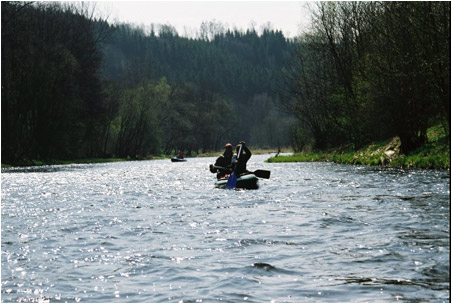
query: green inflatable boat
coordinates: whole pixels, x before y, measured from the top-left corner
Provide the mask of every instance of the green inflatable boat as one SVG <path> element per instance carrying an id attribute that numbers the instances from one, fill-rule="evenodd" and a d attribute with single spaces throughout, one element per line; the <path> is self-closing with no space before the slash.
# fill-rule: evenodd
<path id="1" fill-rule="evenodd" d="M 258 178 L 253 174 L 246 174 L 237 178 L 237 182 L 235 188 L 238 189 L 258 189 Z M 225 189 L 227 185 L 228 179 L 229 178 L 224 178 L 219 180 L 215 183 L 215 187 L 218 188 Z"/>

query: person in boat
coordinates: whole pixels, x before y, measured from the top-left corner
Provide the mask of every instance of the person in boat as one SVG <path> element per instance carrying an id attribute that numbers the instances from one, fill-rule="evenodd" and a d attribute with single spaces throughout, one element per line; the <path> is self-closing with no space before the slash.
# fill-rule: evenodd
<path id="1" fill-rule="evenodd" d="M 210 164 L 210 171 L 213 173 L 217 173 L 217 179 L 219 179 L 232 172 L 232 167 L 231 165 L 233 153 L 233 149 L 232 144 L 228 143 L 224 146 L 225 150 L 224 153 L 217 158 L 214 165 Z"/>
<path id="2" fill-rule="evenodd" d="M 279 143 L 278 145 L 278 150 L 275 156 L 276 157 L 278 157 L 281 152 L 281 148 Z"/>
<path id="3" fill-rule="evenodd" d="M 233 169 L 235 176 L 239 176 L 244 173 L 248 172 L 246 167 L 247 163 L 250 158 L 252 154 L 251 152 L 246 145 L 244 141 L 241 141 L 236 147 L 236 153 L 232 158 L 231 164 L 232 164 Z M 239 148 L 242 147 L 241 149 Z"/>
<path id="4" fill-rule="evenodd" d="M 182 159 L 184 158 L 184 155 L 182 151 L 180 151 L 177 157 L 177 158 Z"/>

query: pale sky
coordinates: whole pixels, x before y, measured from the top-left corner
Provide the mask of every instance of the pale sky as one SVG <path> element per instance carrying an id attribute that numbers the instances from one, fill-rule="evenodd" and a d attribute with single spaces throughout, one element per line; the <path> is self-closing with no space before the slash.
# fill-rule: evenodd
<path id="1" fill-rule="evenodd" d="M 192 1 L 169 1 L 101 1 L 96 4 L 98 10 L 111 22 L 117 21 L 147 26 L 151 24 L 168 24 L 174 26 L 180 35 L 184 35 L 186 31 L 199 30 L 201 22 L 215 20 L 227 25 L 232 29 L 236 28 L 246 30 L 253 21 L 258 32 L 263 24 L 270 22 L 275 30 L 281 30 L 286 37 L 294 37 L 300 33 L 300 29 L 306 26 L 310 20 L 306 2 L 294 1 Z"/>

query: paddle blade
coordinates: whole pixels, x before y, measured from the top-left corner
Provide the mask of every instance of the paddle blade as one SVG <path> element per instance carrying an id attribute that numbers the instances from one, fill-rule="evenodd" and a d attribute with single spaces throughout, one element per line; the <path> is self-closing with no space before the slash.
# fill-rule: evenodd
<path id="1" fill-rule="evenodd" d="M 270 174 L 271 172 L 267 170 L 257 170 L 253 172 L 256 177 L 268 179 L 270 178 Z"/>
<path id="2" fill-rule="evenodd" d="M 229 177 L 227 183 L 226 187 L 228 188 L 226 189 L 234 189 L 236 187 L 237 179 L 236 175 L 233 172 Z"/>

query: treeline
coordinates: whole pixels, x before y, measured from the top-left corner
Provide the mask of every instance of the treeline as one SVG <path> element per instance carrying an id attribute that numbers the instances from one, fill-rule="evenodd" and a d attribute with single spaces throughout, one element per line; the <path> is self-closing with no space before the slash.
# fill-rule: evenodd
<path id="1" fill-rule="evenodd" d="M 296 151 L 310 148 L 324 150 L 334 147 L 350 145 L 356 150 L 371 142 L 395 136 L 400 136 L 402 152 L 407 153 L 423 145 L 426 141 L 427 127 L 441 124 L 449 138 L 451 117 L 450 40 L 450 2 L 391 2 L 320 2 L 314 10 L 312 30 L 301 36 L 298 46 L 296 61 L 289 76 L 292 90 L 285 101 L 287 108 L 297 115 L 299 122 L 298 130 L 293 134 Z"/>
<path id="2" fill-rule="evenodd" d="M 179 36 L 174 28 L 167 25 L 144 28 L 126 24 L 112 26 L 113 33 L 109 42 L 103 45 L 104 60 L 102 68 L 102 78 L 132 89 L 141 83 L 165 77 L 171 89 L 169 104 L 165 111 L 174 114 L 166 116 L 160 130 L 162 134 L 160 146 L 165 154 L 180 149 L 188 152 L 202 150 L 220 150 L 226 141 L 237 142 L 245 138 L 250 145 L 264 147 L 273 147 L 290 144 L 289 132 L 293 121 L 280 110 L 279 94 L 284 83 L 283 79 L 284 71 L 291 61 L 291 56 L 295 49 L 295 43 L 286 39 L 280 31 L 264 29 L 260 36 L 253 28 L 246 31 L 228 30 L 220 23 L 212 22 L 205 22 L 201 24 L 200 37 L 193 39 Z"/>
<path id="3" fill-rule="evenodd" d="M 260 36 L 252 28 L 245 32 L 224 30 L 221 24 L 203 23 L 201 29 L 202 37 L 195 39 L 181 38 L 171 26 L 162 26 L 157 29 L 144 29 L 129 25 L 111 25 L 103 20 L 93 18 L 93 12 L 89 6 L 62 3 L 2 2 L 2 163 L 18 164 L 37 160 L 68 159 L 91 157 L 145 157 L 150 154 L 170 153 L 183 149 L 186 153 L 221 149 L 226 141 L 237 142 L 241 139 L 254 146 L 275 147 L 279 144 L 285 145 L 289 143 L 288 131 L 291 126 L 287 116 L 278 110 L 279 98 L 278 92 L 282 85 L 282 76 L 295 44 L 284 38 L 281 32 L 267 29 Z"/>

